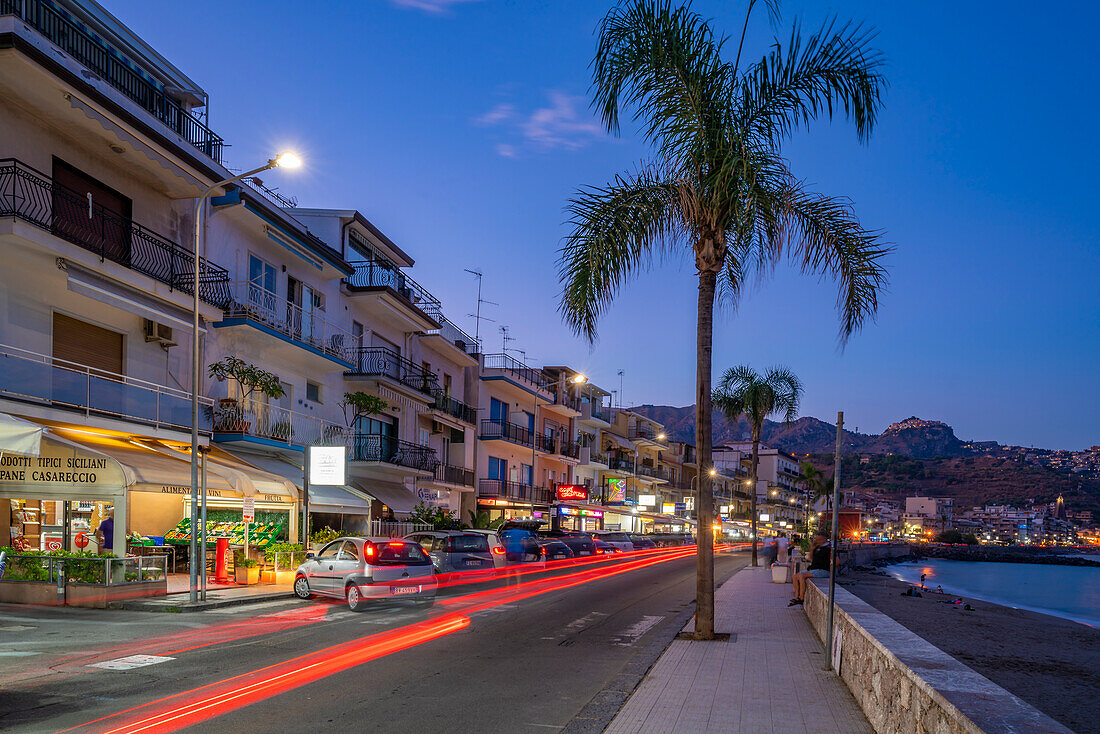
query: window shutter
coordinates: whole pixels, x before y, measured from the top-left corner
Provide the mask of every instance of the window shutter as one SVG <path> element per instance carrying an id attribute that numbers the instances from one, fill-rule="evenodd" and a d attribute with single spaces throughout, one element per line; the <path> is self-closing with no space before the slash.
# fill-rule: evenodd
<path id="1" fill-rule="evenodd" d="M 124 374 L 123 345 L 123 334 L 90 324 L 60 313 L 53 314 L 53 358 L 73 362 L 106 372 L 117 374 Z"/>

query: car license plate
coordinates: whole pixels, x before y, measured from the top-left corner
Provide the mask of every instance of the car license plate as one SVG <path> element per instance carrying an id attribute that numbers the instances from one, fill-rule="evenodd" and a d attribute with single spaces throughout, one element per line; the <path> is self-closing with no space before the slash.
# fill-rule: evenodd
<path id="1" fill-rule="evenodd" d="M 391 586 L 391 594 L 393 595 L 410 594 L 419 593 L 420 589 L 420 586 Z"/>
<path id="2" fill-rule="evenodd" d="M 586 556 L 590 555 L 590 552 L 588 551 L 581 551 L 577 554 L 581 556 Z"/>
<path id="3" fill-rule="evenodd" d="M 465 565 L 469 567 L 476 566 L 480 566 L 482 561 L 474 559 L 470 559 L 465 561 Z"/>

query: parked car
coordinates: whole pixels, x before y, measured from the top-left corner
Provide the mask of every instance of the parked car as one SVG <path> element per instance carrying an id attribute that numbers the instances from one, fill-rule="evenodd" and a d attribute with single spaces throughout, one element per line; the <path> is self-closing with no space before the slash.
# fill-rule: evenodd
<path id="1" fill-rule="evenodd" d="M 570 547 L 560 539 L 544 536 L 536 536 L 535 540 L 540 549 L 540 554 L 543 560 L 550 561 L 563 560 L 573 558 L 574 554 Z"/>
<path id="2" fill-rule="evenodd" d="M 638 550 L 653 549 L 657 547 L 655 542 L 647 536 L 639 534 L 630 534 L 628 537 L 632 544 L 634 550 Z"/>
<path id="3" fill-rule="evenodd" d="M 493 568 L 495 564 L 486 535 L 471 532 L 450 530 L 421 532 L 408 535 L 406 539 L 419 543 L 432 559 L 436 572 L 442 573 Z"/>
<path id="4" fill-rule="evenodd" d="M 549 532 L 539 533 L 540 537 L 547 537 L 560 541 L 569 547 L 575 557 L 584 557 L 596 555 L 596 548 L 592 541 L 591 536 L 585 533 L 564 531 L 551 531 Z"/>
<path id="5" fill-rule="evenodd" d="M 432 560 L 419 544 L 407 540 L 382 537 L 340 537 L 327 544 L 317 554 L 307 553 L 306 560 L 296 571 L 293 588 L 296 596 L 305 600 L 317 595 L 345 600 L 352 611 L 362 611 L 370 599 L 409 599 L 421 606 L 431 606 L 434 602 L 437 589 Z"/>
<path id="6" fill-rule="evenodd" d="M 509 563 L 506 557 L 506 550 L 498 535 L 497 530 L 483 529 L 468 529 L 462 532 L 481 535 L 485 538 L 489 548 L 491 557 L 495 567 L 503 567 Z"/>
<path id="7" fill-rule="evenodd" d="M 606 555 L 624 552 L 619 548 L 609 543 L 605 542 L 597 537 L 593 537 L 593 543 L 596 549 L 596 553 L 599 555 Z"/>
<path id="8" fill-rule="evenodd" d="M 694 543 L 693 539 L 689 534 L 683 533 L 656 533 L 648 537 L 655 542 L 658 547 L 671 547 L 687 545 Z"/>
<path id="9" fill-rule="evenodd" d="M 593 535 L 600 540 L 614 546 L 624 552 L 629 552 L 635 549 L 628 534 L 617 531 L 594 531 Z"/>
<path id="10" fill-rule="evenodd" d="M 540 562 L 544 559 L 537 533 L 539 527 L 544 524 L 540 521 L 506 521 L 496 533 L 505 551 L 505 559 L 507 564 Z"/>

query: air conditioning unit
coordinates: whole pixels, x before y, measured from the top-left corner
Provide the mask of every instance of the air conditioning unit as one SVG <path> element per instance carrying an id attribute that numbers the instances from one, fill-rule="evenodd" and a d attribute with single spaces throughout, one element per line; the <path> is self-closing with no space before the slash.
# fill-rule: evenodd
<path id="1" fill-rule="evenodd" d="M 148 319 L 144 319 L 144 337 L 146 342 L 156 342 L 166 347 L 176 346 L 177 344 L 173 337 L 173 330 L 170 326 L 152 321 Z"/>
<path id="2" fill-rule="evenodd" d="M 433 420 L 431 428 L 432 434 L 443 434 L 447 427 L 442 423 L 438 421 Z"/>

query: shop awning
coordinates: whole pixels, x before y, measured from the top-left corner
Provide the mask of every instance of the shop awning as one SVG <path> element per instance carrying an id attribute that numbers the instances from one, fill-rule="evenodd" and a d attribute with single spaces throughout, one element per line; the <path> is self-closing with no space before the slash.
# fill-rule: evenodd
<path id="1" fill-rule="evenodd" d="M 630 453 L 636 453 L 636 448 L 635 444 L 627 439 L 611 433 L 603 432 L 602 439 L 607 441 L 621 449 Z"/>
<path id="2" fill-rule="evenodd" d="M 36 456 L 40 455 L 40 445 L 44 427 L 0 412 L 0 453 L 11 453 Z"/>
<path id="3" fill-rule="evenodd" d="M 360 515 L 369 514 L 371 498 L 352 486 L 339 487 L 335 486 L 311 486 L 309 493 L 310 511 L 337 514 L 351 514 Z M 300 488 L 304 481 L 304 472 L 302 466 L 285 458 L 244 452 L 226 451 L 240 461 L 254 466 L 276 475 L 280 475 Z"/>
<path id="4" fill-rule="evenodd" d="M 391 509 L 394 513 L 407 514 L 413 510 L 418 501 L 414 493 L 403 485 L 391 482 L 368 480 L 355 480 L 351 483 L 354 488 L 373 497 Z"/>

